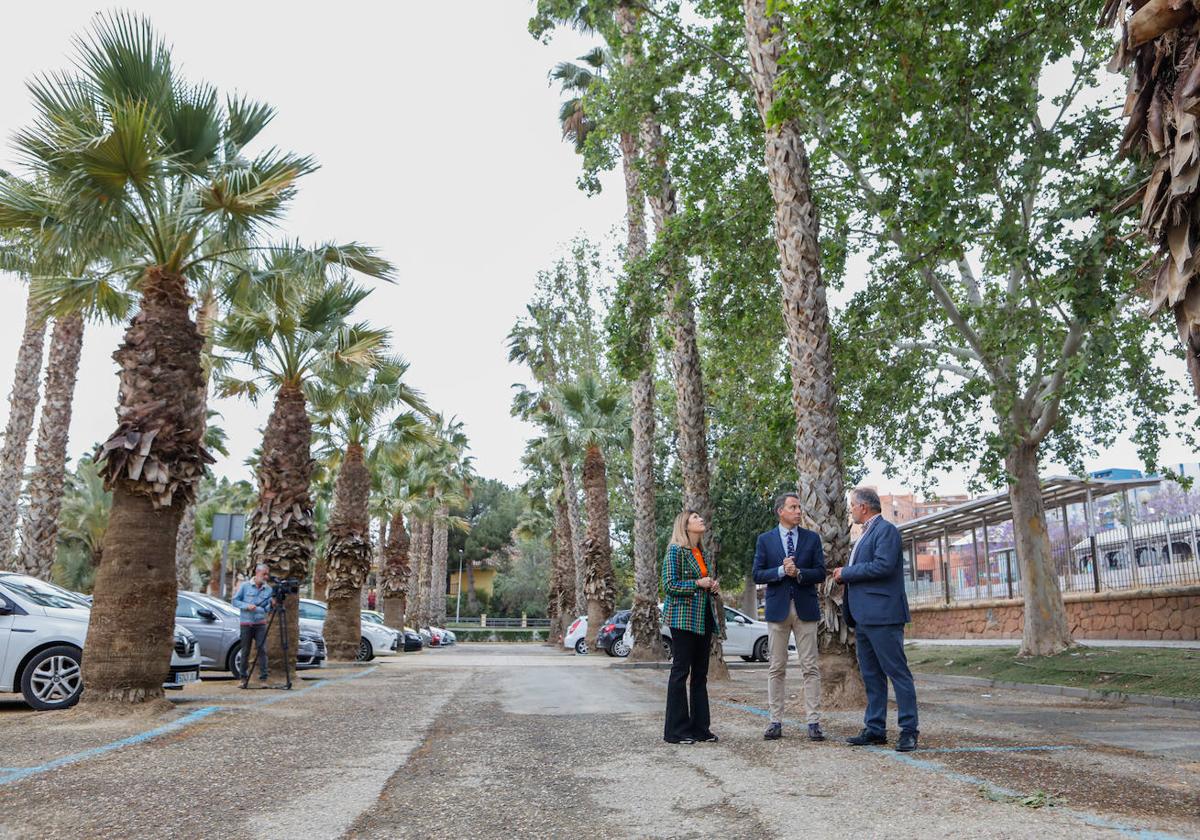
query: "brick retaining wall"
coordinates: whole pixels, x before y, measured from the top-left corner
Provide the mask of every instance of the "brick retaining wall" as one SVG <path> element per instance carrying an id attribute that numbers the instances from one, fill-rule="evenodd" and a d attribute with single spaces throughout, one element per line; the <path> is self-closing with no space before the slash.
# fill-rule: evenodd
<path id="1" fill-rule="evenodd" d="M 1064 598 L 1072 635 L 1079 639 L 1200 640 L 1200 586 L 1186 587 L 1094 593 L 1068 593 Z M 1020 601 L 990 600 L 963 604 L 920 605 L 912 608 L 912 623 L 905 632 L 911 638 L 1021 638 L 1024 605 Z"/>

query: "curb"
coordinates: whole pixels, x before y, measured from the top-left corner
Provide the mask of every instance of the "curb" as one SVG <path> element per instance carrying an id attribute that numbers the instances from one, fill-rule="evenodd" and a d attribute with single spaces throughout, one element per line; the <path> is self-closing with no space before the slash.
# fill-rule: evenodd
<path id="1" fill-rule="evenodd" d="M 1196 700 L 1141 694 L 1129 694 L 1117 691 L 1102 691 L 1074 687 L 1005 681 L 979 677 L 915 673 L 917 679 L 937 685 L 1007 689 L 1112 703 L 1122 703 L 1194 711 L 1200 711 L 1200 699 Z"/>

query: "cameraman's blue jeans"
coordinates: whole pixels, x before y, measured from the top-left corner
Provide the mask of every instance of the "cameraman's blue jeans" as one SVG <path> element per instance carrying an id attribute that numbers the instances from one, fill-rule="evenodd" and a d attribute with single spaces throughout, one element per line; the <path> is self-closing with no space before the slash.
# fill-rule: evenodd
<path id="1" fill-rule="evenodd" d="M 254 667 L 250 660 L 250 648 L 252 640 L 256 648 L 260 674 L 260 678 L 264 680 L 268 678 L 268 665 L 266 651 L 267 626 L 264 622 L 257 624 L 244 624 L 240 625 L 241 634 L 240 639 L 242 664 L 243 662 L 244 675 L 248 677 Z"/>

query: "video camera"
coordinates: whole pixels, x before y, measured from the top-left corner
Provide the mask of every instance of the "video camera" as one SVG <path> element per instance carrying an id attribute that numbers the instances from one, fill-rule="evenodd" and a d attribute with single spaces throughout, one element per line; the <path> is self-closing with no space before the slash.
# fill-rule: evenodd
<path id="1" fill-rule="evenodd" d="M 269 581 L 273 586 L 276 594 L 281 597 L 291 594 L 292 595 L 299 594 L 301 583 L 298 579 L 292 578 L 279 578 L 275 576 L 269 576 Z"/>

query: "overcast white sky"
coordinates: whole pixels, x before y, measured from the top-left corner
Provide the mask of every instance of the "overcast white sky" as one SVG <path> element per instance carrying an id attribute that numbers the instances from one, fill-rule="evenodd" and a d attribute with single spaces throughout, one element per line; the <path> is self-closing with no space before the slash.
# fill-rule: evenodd
<path id="1" fill-rule="evenodd" d="M 579 160 L 557 133 L 558 90 L 547 86 L 546 72 L 554 62 L 583 54 L 591 43 L 561 32 L 547 48 L 526 34 L 530 0 L 467 0 L 457 3 L 276 3 L 215 0 L 198 7 L 173 3 L 126 2 L 123 6 L 149 13 L 187 74 L 274 104 L 280 113 L 264 140 L 317 158 L 323 169 L 304 180 L 284 231 L 305 241 L 357 240 L 378 246 L 399 268 L 400 283 L 377 290 L 363 307 L 368 319 L 393 329 L 396 349 L 411 362 L 410 380 L 440 410 L 463 419 L 480 474 L 514 481 L 528 429 L 509 416 L 510 385 L 524 374 L 506 361 L 504 337 L 529 297 L 536 271 L 550 264 L 561 244 L 580 231 L 598 241 L 620 223 L 624 208 L 617 180 L 610 178 L 602 195 L 588 199 L 575 186 Z M 67 64 L 71 39 L 102 4 L 62 0 L 49 4 L 5 4 L 5 49 L 0 51 L 0 168 L 16 165 L 6 139 L 31 116 L 24 79 Z M 93 326 L 87 335 L 71 433 L 73 460 L 110 432 L 117 385 L 110 358 L 122 328 Z M 251 478 L 241 463 L 256 443 L 270 406 L 225 400 L 216 403 L 230 438 L 231 458 L 215 465 L 218 474 Z M 23 318 L 25 290 L 9 277 L 0 281 L 0 392 L 7 396 Z M 1127 442 L 1098 458 L 1094 466 L 1137 466 L 1136 451 Z M 1166 462 L 1197 460 L 1176 443 L 1163 452 Z M 956 492 L 965 479 L 951 475 L 940 481 L 943 492 Z M 869 479 L 890 488 L 896 485 L 874 472 Z M 0 403 L 0 424 L 8 414 L 7 399 Z"/>

